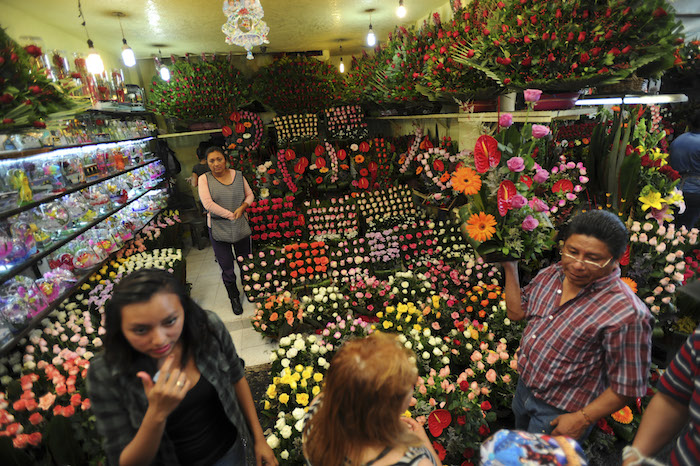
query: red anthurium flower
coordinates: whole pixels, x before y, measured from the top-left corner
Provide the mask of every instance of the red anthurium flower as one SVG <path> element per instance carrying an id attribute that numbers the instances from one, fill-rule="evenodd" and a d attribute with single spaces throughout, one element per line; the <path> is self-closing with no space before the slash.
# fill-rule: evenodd
<path id="1" fill-rule="evenodd" d="M 237 134 L 240 134 L 245 132 L 245 126 L 241 123 L 237 123 L 235 126 L 235 130 Z"/>
<path id="2" fill-rule="evenodd" d="M 294 160 L 296 157 L 296 156 L 295 152 L 291 149 L 287 149 L 285 152 L 285 160 L 288 161 Z"/>
<path id="3" fill-rule="evenodd" d="M 369 151 L 370 147 L 368 142 L 364 141 L 359 144 L 359 149 L 360 151 L 365 153 Z"/>
<path id="4" fill-rule="evenodd" d="M 519 181 L 520 181 L 527 185 L 528 189 L 532 186 L 533 182 L 532 178 L 530 176 L 526 175 L 521 175 Z"/>
<path id="5" fill-rule="evenodd" d="M 359 181 L 358 184 L 361 189 L 367 189 L 369 186 L 369 182 L 366 178 L 362 177 Z"/>
<path id="6" fill-rule="evenodd" d="M 452 417 L 448 410 L 442 409 L 437 409 L 430 413 L 428 417 L 428 425 L 430 433 L 435 437 L 439 437 L 443 432 L 443 430 L 449 426 L 452 420 Z"/>
<path id="7" fill-rule="evenodd" d="M 444 164 L 441 160 L 437 159 L 433 161 L 433 169 L 436 171 L 440 171 L 438 172 L 444 171 Z"/>
<path id="8" fill-rule="evenodd" d="M 627 245 L 625 252 L 621 258 L 619 262 L 619 264 L 624 266 L 629 264 L 630 254 L 630 247 L 631 246 Z"/>
<path id="9" fill-rule="evenodd" d="M 317 145 L 314 151 L 315 155 L 318 157 L 322 156 L 325 152 L 325 150 L 323 146 L 321 145 Z"/>
<path id="10" fill-rule="evenodd" d="M 443 461 L 446 457 L 446 451 L 444 447 L 438 443 L 434 441 L 433 440 L 432 445 L 433 447 L 441 461 Z"/>
<path id="11" fill-rule="evenodd" d="M 500 183 L 497 193 L 497 202 L 499 214 L 504 217 L 511 208 L 512 198 L 517 194 L 517 190 L 514 183 L 509 180 L 505 180 Z"/>
<path id="12" fill-rule="evenodd" d="M 347 152 L 343 149 L 341 149 L 337 152 L 337 156 L 340 161 L 345 160 L 347 156 Z"/>
<path id="13" fill-rule="evenodd" d="M 479 173 L 484 173 L 488 171 L 489 167 L 494 167 L 499 164 L 501 157 L 501 153 L 498 149 L 498 143 L 495 138 L 487 135 L 482 135 L 477 140 L 474 151 L 475 164 L 476 168 Z"/>
<path id="14" fill-rule="evenodd" d="M 378 165 L 376 162 L 372 161 L 368 164 L 368 168 L 371 173 L 376 173 L 378 169 Z"/>
<path id="15" fill-rule="evenodd" d="M 306 166 L 302 163 L 301 158 L 294 166 L 294 171 L 298 174 L 300 175 L 304 173 L 305 171 Z"/>
<path id="16" fill-rule="evenodd" d="M 563 179 L 558 181 L 552 186 L 552 192 L 556 193 L 560 192 L 567 193 L 573 191 L 574 187 L 572 182 L 567 179 Z"/>
<path id="17" fill-rule="evenodd" d="M 232 131 L 230 127 L 228 126 L 224 126 L 222 129 L 222 134 L 224 137 L 228 137 L 232 135 Z"/>
<path id="18" fill-rule="evenodd" d="M 229 116 L 230 120 L 235 122 L 239 122 L 241 117 L 239 112 L 235 111 Z"/>
<path id="19" fill-rule="evenodd" d="M 326 167 L 326 160 L 322 157 L 317 157 L 316 162 L 316 167 L 319 169 Z"/>

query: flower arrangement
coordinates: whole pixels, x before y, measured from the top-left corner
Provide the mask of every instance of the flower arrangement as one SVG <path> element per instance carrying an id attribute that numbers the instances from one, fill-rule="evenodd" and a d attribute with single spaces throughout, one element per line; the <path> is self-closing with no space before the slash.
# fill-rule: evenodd
<path id="1" fill-rule="evenodd" d="M 310 234 L 315 240 L 339 239 L 344 238 L 351 239 L 356 237 L 359 232 L 359 218 L 357 212 L 356 204 L 352 202 L 349 194 L 345 196 L 324 201 L 317 199 L 304 201 L 304 205 L 306 208 L 305 216 Z"/>
<path id="2" fill-rule="evenodd" d="M 615 81 L 631 75 L 634 71 L 647 72 L 662 70 L 672 65 L 676 41 L 679 37 L 680 24 L 675 20 L 671 6 L 664 0 L 614 4 L 591 4 L 581 1 L 556 2 L 543 9 L 537 2 L 498 3 L 492 10 L 486 23 L 481 29 L 481 39 L 459 46 L 456 61 L 490 73 L 503 85 L 517 89 L 532 88 L 575 91 L 585 87 L 608 81 Z"/>
<path id="3" fill-rule="evenodd" d="M 316 114 L 294 114 L 273 118 L 273 124 L 277 133 L 278 143 L 282 145 L 290 144 L 296 142 L 317 138 L 319 133 L 318 124 L 318 118 Z"/>
<path id="4" fill-rule="evenodd" d="M 274 248 L 260 251 L 255 254 L 250 254 L 247 258 L 241 257 L 237 259 L 242 273 L 243 289 L 249 302 L 261 302 L 268 296 L 282 293 L 289 284 L 290 279 L 287 272 L 286 263 L 286 259 L 281 251 Z"/>
<path id="5" fill-rule="evenodd" d="M 234 154 L 239 157 L 246 153 L 250 153 L 255 151 L 260 147 L 264 130 L 262 121 L 256 113 L 245 111 L 234 110 L 229 117 L 231 127 L 227 126 L 222 127 L 222 134 L 227 138 L 225 146 L 232 160 L 235 160 Z"/>
<path id="6" fill-rule="evenodd" d="M 370 249 L 369 255 L 372 261 L 374 270 L 391 270 L 395 269 L 400 258 L 400 253 L 398 239 L 391 228 L 383 231 L 375 231 L 366 233 L 367 243 Z"/>
<path id="7" fill-rule="evenodd" d="M 392 291 L 392 287 L 387 280 L 383 280 L 373 275 L 351 275 L 345 285 L 347 288 L 346 294 L 349 296 L 351 305 L 356 314 L 361 315 L 366 315 L 374 317 L 376 312 L 389 305 L 389 301 L 394 299 L 394 295 Z"/>
<path id="8" fill-rule="evenodd" d="M 327 273 L 329 264 L 328 251 L 328 246 L 322 241 L 307 243 L 297 243 L 285 246 L 284 251 L 290 282 L 293 286 L 297 284 L 306 285 L 323 281 L 328 279 Z"/>
<path id="9" fill-rule="evenodd" d="M 397 304 L 399 305 L 385 307 L 383 311 L 379 311 L 375 314 L 379 319 L 379 323 L 372 324 L 371 328 L 375 330 L 395 332 L 402 332 L 406 329 L 411 329 L 417 324 L 419 328 L 424 319 L 422 307 L 418 307 L 412 302 Z"/>
<path id="10" fill-rule="evenodd" d="M 435 251 L 437 240 L 433 230 L 429 226 L 433 222 L 421 221 L 416 221 L 411 224 L 406 224 L 394 227 L 394 230 L 398 235 L 402 259 L 405 264 L 409 264 L 423 260 L 423 258 L 432 256 Z"/>
<path id="11" fill-rule="evenodd" d="M 249 221 L 252 232 L 251 239 L 261 244 L 268 244 L 276 242 L 285 242 L 295 239 L 300 239 L 304 233 L 305 217 L 294 208 L 294 196 L 288 195 L 283 198 L 267 198 L 254 201 L 248 209 Z"/>
<path id="12" fill-rule="evenodd" d="M 347 297 L 335 286 L 331 286 L 325 287 L 321 286 L 313 288 L 312 293 L 301 298 L 301 304 L 304 317 L 307 321 L 315 321 L 322 324 L 331 320 L 340 315 L 346 313 L 349 307 L 349 303 Z"/>
<path id="13" fill-rule="evenodd" d="M 443 260 L 448 263 L 465 261 L 465 258 L 473 259 L 467 251 L 468 247 L 462 240 L 458 225 L 454 221 L 450 220 L 444 221 L 441 220 L 436 222 L 431 222 L 428 226 L 434 230 L 436 238 L 435 252 L 438 253 Z"/>
<path id="14" fill-rule="evenodd" d="M 372 326 L 364 319 L 354 317 L 351 313 L 347 313 L 344 317 L 340 315 L 336 316 L 327 323 L 324 329 L 318 332 L 319 338 L 318 343 L 333 353 L 343 345 L 347 340 L 357 337 L 361 338 L 372 333 Z"/>
<path id="15" fill-rule="evenodd" d="M 301 179 L 309 164 L 309 162 L 307 158 L 303 156 L 298 159 L 294 150 L 290 149 L 280 149 L 277 153 L 276 157 L 279 174 L 282 178 L 287 190 L 294 195 L 298 192 L 299 188 L 297 184 Z M 293 166 L 293 170 L 290 174 L 289 165 L 290 162 Z"/>
<path id="16" fill-rule="evenodd" d="M 153 76 L 150 98 L 147 104 L 147 109 L 168 117 L 183 119 L 219 118 L 224 115 L 229 115 L 234 111 L 249 102 L 251 95 L 251 86 L 240 71 L 230 61 L 222 60 L 191 62 L 187 60 L 175 61 L 170 68 L 172 78 L 168 81 L 164 81 L 159 75 Z"/>
<path id="17" fill-rule="evenodd" d="M 326 127 L 328 132 L 329 139 L 353 139 L 355 140 L 367 138 L 367 124 L 364 119 L 364 113 L 360 105 L 349 105 L 326 109 L 324 110 Z"/>
<path id="18" fill-rule="evenodd" d="M 253 79 L 253 92 L 261 103 L 282 115 L 306 113 L 318 113 L 325 109 L 343 101 L 345 92 L 341 76 L 337 69 L 329 63 L 319 61 L 312 57 L 300 56 L 285 56 L 275 60 L 272 64 L 261 69 Z"/>
<path id="19" fill-rule="evenodd" d="M 412 192 L 409 188 L 405 187 L 391 187 L 385 190 L 361 193 L 357 200 L 358 209 L 369 226 L 373 224 L 385 217 L 406 216 L 415 215 L 416 211 L 412 197 Z"/>
<path id="20" fill-rule="evenodd" d="M 459 209 L 462 233 L 466 240 L 471 243 L 479 255 L 496 253 L 501 257 L 506 256 L 525 259 L 532 259 L 553 246 L 553 231 L 549 216 L 550 207 L 535 195 L 551 174 L 537 163 L 533 156 L 535 149 L 542 145 L 542 139 L 550 133 L 548 126 L 524 124 L 520 131 L 512 125 L 512 118 L 502 117 L 504 126 L 509 126 L 494 137 L 486 134 L 478 138 L 472 155 L 464 158 L 452 177 L 452 186 L 454 190 L 467 196 L 469 203 Z M 540 91 L 526 90 L 524 96 L 530 107 L 539 99 Z"/>
<path id="21" fill-rule="evenodd" d="M 332 248 L 330 253 L 331 257 L 330 266 L 332 271 L 331 274 L 334 279 L 342 280 L 357 275 L 366 277 L 369 273 L 367 268 L 371 262 L 371 258 L 369 254 L 370 249 L 364 237 L 359 238 L 350 239 L 339 242 L 335 248 Z"/>
<path id="22" fill-rule="evenodd" d="M 409 270 L 407 271 L 396 271 L 393 275 L 389 276 L 388 281 L 389 285 L 392 286 L 391 293 L 392 297 L 388 300 L 390 304 L 407 303 L 411 301 L 419 303 L 424 302 L 433 294 L 433 288 L 431 283 L 423 273 Z"/>
<path id="23" fill-rule="evenodd" d="M 303 318 L 303 314 L 300 301 L 292 297 L 291 293 L 286 291 L 280 294 L 267 297 L 263 303 L 256 303 L 256 310 L 255 314 L 251 319 L 254 329 L 266 337 L 276 339 L 302 329 L 305 322 Z"/>
<path id="24" fill-rule="evenodd" d="M 428 196 L 424 202 L 442 207 L 451 204 L 453 199 L 452 182 L 452 174 L 456 167 L 457 160 L 465 155 L 464 153 L 456 154 L 452 152 L 454 148 L 450 138 L 444 138 L 439 147 L 431 147 L 425 152 L 420 153 L 414 158 L 417 161 L 416 174 L 422 182 L 424 191 Z"/>

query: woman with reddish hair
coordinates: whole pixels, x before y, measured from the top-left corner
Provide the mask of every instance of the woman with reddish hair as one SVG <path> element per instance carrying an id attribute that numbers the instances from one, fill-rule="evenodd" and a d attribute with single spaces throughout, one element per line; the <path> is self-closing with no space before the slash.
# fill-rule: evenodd
<path id="1" fill-rule="evenodd" d="M 304 429 L 304 455 L 312 466 L 372 465 L 377 466 L 402 465 L 425 466 L 442 466 L 438 456 L 432 447 L 423 427 L 411 418 L 401 417 L 409 405 L 418 376 L 415 355 L 398 341 L 394 335 L 377 332 L 366 338 L 353 340 L 345 344 L 333 358 L 322 391 L 309 408 Z"/>

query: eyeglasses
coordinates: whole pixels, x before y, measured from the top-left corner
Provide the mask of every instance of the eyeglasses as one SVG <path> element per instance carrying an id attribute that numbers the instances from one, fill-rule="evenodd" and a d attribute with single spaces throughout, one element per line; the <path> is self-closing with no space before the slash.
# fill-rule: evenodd
<path id="1" fill-rule="evenodd" d="M 569 259 L 579 262 L 586 265 L 593 266 L 597 268 L 601 269 L 608 265 L 612 259 L 612 257 L 608 258 L 603 264 L 600 264 L 596 262 L 587 260 L 579 259 L 572 255 L 563 251 L 562 250 L 561 254 Z"/>

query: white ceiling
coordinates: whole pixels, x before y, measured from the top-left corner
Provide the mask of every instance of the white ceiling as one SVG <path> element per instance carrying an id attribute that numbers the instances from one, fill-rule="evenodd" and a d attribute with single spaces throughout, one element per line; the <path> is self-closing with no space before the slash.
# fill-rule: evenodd
<path id="1" fill-rule="evenodd" d="M 182 56 L 187 52 L 197 54 L 204 52 L 212 53 L 245 52 L 241 47 L 226 45 L 221 27 L 226 20 L 221 0 L 82 0 L 82 7 L 90 35 L 98 47 L 105 49 L 107 44 L 114 44 L 115 55 L 121 45 L 121 34 L 118 21 L 112 12 L 119 11 L 126 15 L 122 20 L 125 36 L 138 58 L 150 57 L 160 48 L 163 54 Z M 362 50 L 370 21 L 370 14 L 365 11 L 371 8 L 377 9 L 372 15 L 373 28 L 379 40 L 385 39 L 397 24 L 412 24 L 435 9 L 447 4 L 447 0 L 404 0 L 409 13 L 402 21 L 394 14 L 399 0 L 261 0 L 265 15 L 264 19 L 270 28 L 268 52 L 291 52 L 315 50 L 329 50 L 331 55 L 338 54 L 339 44 L 343 44 L 343 54 L 356 54 Z M 78 0 L 2 0 L 2 4 L 8 4 L 54 26 L 84 38 L 81 21 L 78 17 Z"/>

